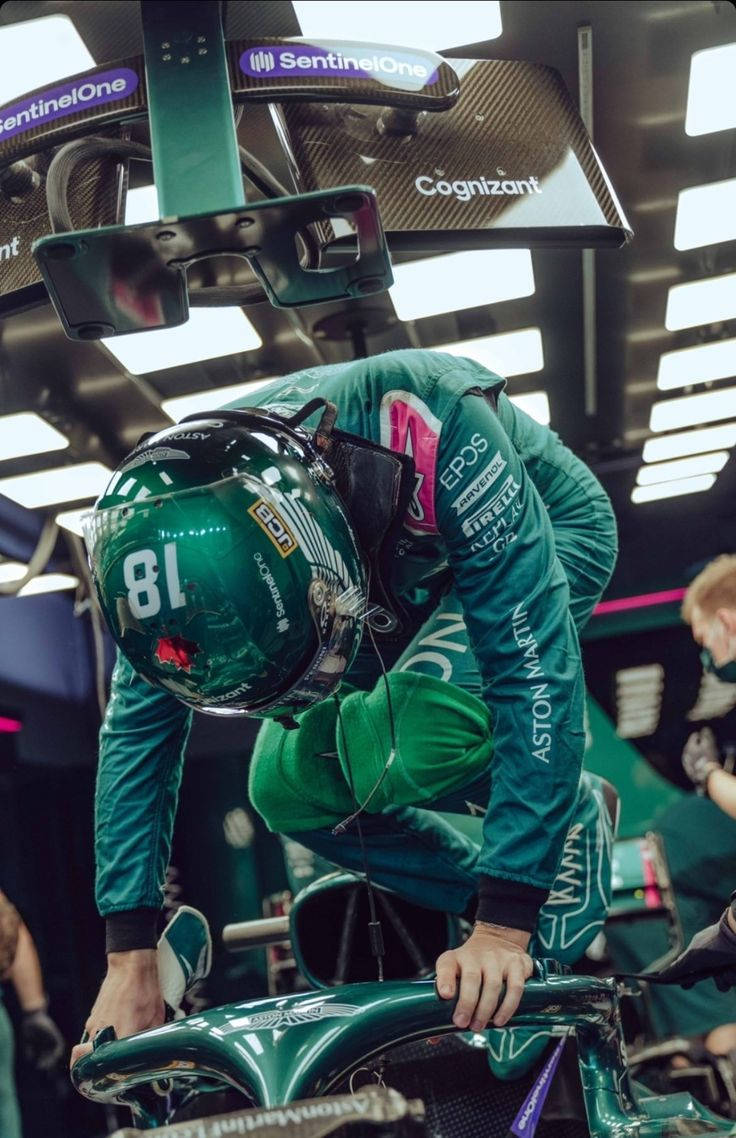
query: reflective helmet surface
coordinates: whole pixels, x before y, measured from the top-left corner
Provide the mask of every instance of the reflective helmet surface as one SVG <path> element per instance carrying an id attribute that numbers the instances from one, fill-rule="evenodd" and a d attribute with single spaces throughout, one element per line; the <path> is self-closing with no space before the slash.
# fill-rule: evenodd
<path id="1" fill-rule="evenodd" d="M 86 522 L 85 535 L 99 599 L 115 641 L 138 673 L 194 708 L 214 714 L 251 714 L 268 717 L 291 716 L 335 691 L 359 646 L 365 602 L 365 574 L 353 534 L 329 471 L 313 447 L 308 434 L 260 411 L 216 413 L 166 429 L 146 439 L 121 463 Z"/>

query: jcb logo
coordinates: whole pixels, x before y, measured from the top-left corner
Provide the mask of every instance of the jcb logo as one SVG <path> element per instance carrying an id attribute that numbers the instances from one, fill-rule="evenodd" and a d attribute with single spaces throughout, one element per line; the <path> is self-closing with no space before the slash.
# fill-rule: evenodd
<path id="1" fill-rule="evenodd" d="M 288 557 L 297 547 L 297 542 L 293 534 L 273 506 L 261 498 L 256 501 L 248 510 L 249 515 L 253 518 L 276 547 L 282 557 Z"/>

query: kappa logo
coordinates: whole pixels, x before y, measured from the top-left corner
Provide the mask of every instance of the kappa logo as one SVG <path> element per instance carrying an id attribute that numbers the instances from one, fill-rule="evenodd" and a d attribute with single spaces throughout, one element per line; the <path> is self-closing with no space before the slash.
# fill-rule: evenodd
<path id="1" fill-rule="evenodd" d="M 359 1015 L 362 1009 L 358 1006 L 340 1003 L 318 1003 L 312 1005 L 290 1008 L 277 1008 L 236 1019 L 220 1030 L 222 1035 L 230 1034 L 236 1031 L 278 1030 L 330 1018 L 345 1018 Z"/>
<path id="2" fill-rule="evenodd" d="M 458 516 L 462 514 L 473 505 L 492 484 L 508 465 L 498 450 L 489 463 L 471 485 L 466 488 L 460 496 L 453 501 L 452 505 Z"/>
<path id="3" fill-rule="evenodd" d="M 293 553 L 298 546 L 296 538 L 274 506 L 273 506 L 260 497 L 248 510 L 248 514 L 252 517 L 275 546 L 281 556 L 285 558 Z"/>

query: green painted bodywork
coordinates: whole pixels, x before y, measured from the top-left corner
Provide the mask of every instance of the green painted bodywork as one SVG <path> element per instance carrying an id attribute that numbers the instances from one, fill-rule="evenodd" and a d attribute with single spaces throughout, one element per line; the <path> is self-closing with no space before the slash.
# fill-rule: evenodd
<path id="1" fill-rule="evenodd" d="M 455 1003 L 438 999 L 433 981 L 397 982 L 348 985 L 326 992 L 312 992 L 216 1008 L 118 1042 L 103 1043 L 74 1067 L 72 1077 L 79 1092 L 100 1102 L 121 1102 L 133 1106 L 140 1125 L 153 1126 L 166 1119 L 135 1104 L 142 1086 L 158 1079 L 202 1079 L 239 1089 L 258 1105 L 273 1106 L 328 1093 L 351 1071 L 392 1046 L 457 1030 L 451 1022 Z M 653 1097 L 640 1096 L 626 1070 L 617 981 L 575 976 L 550 975 L 542 963 L 539 967 L 541 978 L 528 981 L 513 1025 L 575 1030 L 583 1094 L 591 1135 L 595 1138 L 668 1138 L 679 1133 L 734 1133 L 734 1124 L 710 1113 L 687 1094 Z"/>
<path id="2" fill-rule="evenodd" d="M 141 8 L 152 156 L 161 218 L 212 211 L 240 209 L 245 203 L 219 5 L 208 3 L 171 4 L 168 0 L 148 0 Z"/>
<path id="3" fill-rule="evenodd" d="M 354 299 L 387 289 L 393 283 L 391 264 L 374 192 L 370 186 L 342 186 L 246 204 L 219 4 L 200 2 L 173 4 L 166 0 L 147 0 L 141 9 L 152 159 L 161 220 L 136 226 L 115 226 L 50 235 L 33 242 L 33 253 L 68 338 L 87 340 L 183 324 L 189 318 L 187 268 L 196 262 L 222 254 L 246 258 L 274 307 L 291 307 Z M 299 260 L 304 231 L 333 217 L 343 218 L 355 227 L 357 252 L 351 263 L 330 269 L 320 263 L 321 245 L 312 255 L 307 268 Z"/>

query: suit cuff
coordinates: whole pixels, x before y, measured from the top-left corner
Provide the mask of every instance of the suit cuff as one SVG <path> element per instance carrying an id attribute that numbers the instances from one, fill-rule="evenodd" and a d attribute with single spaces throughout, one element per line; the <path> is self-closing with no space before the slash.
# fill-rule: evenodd
<path id="1" fill-rule="evenodd" d="M 157 929 L 160 909 L 140 908 L 124 912 L 110 913 L 106 918 L 106 953 L 141 949 L 155 949 L 157 944 Z"/>
<path id="2" fill-rule="evenodd" d="M 530 932 L 534 931 L 540 909 L 548 897 L 548 890 L 522 882 L 480 874 L 478 882 L 478 904 L 475 919 L 481 921 Z"/>

